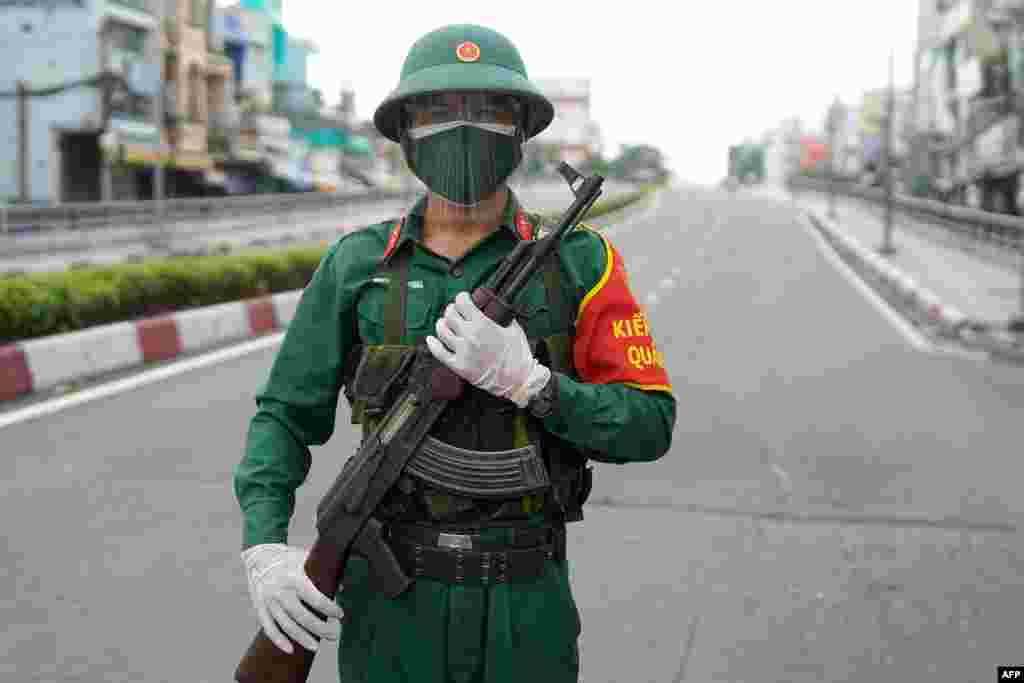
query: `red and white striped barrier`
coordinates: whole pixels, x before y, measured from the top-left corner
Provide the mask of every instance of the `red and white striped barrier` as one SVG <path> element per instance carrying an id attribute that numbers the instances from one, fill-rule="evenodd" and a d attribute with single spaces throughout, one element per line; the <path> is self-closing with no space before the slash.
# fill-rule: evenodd
<path id="1" fill-rule="evenodd" d="M 209 349 L 223 344 L 255 337 L 286 328 L 294 314 L 303 290 L 296 290 L 265 297 L 189 310 L 135 321 L 100 326 L 76 332 L 56 335 L 0 346 L 0 401 L 10 400 L 67 383 L 91 378 L 115 371 L 129 369 L 150 362 L 172 359 L 183 354 Z"/>

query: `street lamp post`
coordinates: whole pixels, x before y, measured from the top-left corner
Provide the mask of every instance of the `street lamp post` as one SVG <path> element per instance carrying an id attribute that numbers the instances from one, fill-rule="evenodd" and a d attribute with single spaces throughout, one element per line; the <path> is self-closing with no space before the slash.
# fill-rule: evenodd
<path id="1" fill-rule="evenodd" d="M 894 85 L 893 63 L 894 59 L 892 51 L 889 57 L 889 79 L 887 103 L 887 110 L 883 135 L 885 198 L 885 219 L 883 243 L 879 248 L 879 254 L 889 255 L 895 252 L 892 242 L 892 212 L 893 176 L 891 164 L 895 90 Z"/>
<path id="2" fill-rule="evenodd" d="M 837 97 L 830 107 L 828 115 L 829 149 L 829 199 L 828 218 L 834 221 L 837 217 L 835 207 L 835 187 L 836 165 L 836 141 L 839 123 L 840 109 L 841 105 Z"/>
<path id="3" fill-rule="evenodd" d="M 152 99 L 152 113 L 157 133 L 157 143 L 159 151 L 153 168 L 152 189 L 157 216 L 162 217 L 166 192 L 165 160 L 163 143 L 164 135 L 164 120 L 165 116 L 164 105 L 164 53 L 163 46 L 165 27 L 165 2 L 157 1 L 156 27 L 151 33 L 149 43 L 149 60 L 156 65 L 156 92 Z"/>
<path id="4" fill-rule="evenodd" d="M 1024 84 L 1021 71 L 1024 46 L 1021 38 L 1022 24 L 1022 16 L 1020 12 L 1014 12 L 1007 20 L 1008 29 L 1007 40 L 1007 47 L 1010 88 L 1010 103 L 1009 108 L 1016 119 L 1018 128 L 1024 127 L 1024 114 L 1021 110 L 1020 104 L 1021 98 L 1024 94 Z M 1017 333 L 1024 333 L 1024 233 L 1018 236 L 1018 253 L 1020 278 L 1019 309 L 1018 315 L 1011 319 L 1009 325 L 1011 330 Z"/>
<path id="5" fill-rule="evenodd" d="M 101 184 L 101 197 L 102 201 L 111 201 L 113 198 L 113 187 L 112 168 L 113 162 L 116 157 L 119 147 L 118 134 L 109 128 L 99 136 L 99 144 L 102 160 L 102 165 L 100 178 Z"/>
<path id="6" fill-rule="evenodd" d="M 17 99 L 18 152 L 18 193 L 19 201 L 26 202 L 30 201 L 30 183 L 29 134 L 30 119 L 28 110 L 29 104 L 29 86 L 23 81 L 19 80 L 16 85 Z"/>

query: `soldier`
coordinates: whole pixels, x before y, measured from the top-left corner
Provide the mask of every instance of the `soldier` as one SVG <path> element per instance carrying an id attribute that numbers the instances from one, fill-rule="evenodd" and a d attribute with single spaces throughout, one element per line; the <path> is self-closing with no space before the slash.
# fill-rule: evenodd
<path id="1" fill-rule="evenodd" d="M 570 233 L 518 302 L 524 314 L 506 329 L 483 317 L 466 293 L 480 285 L 518 241 L 536 239 L 541 221 L 521 208 L 505 182 L 521 161 L 523 143 L 550 125 L 554 108 L 529 80 L 517 49 L 502 35 L 476 25 L 452 25 L 433 31 L 416 42 L 406 58 L 398 87 L 377 109 L 373 122 L 385 137 L 400 143 L 410 167 L 430 191 L 404 217 L 350 233 L 331 245 L 305 290 L 257 402 L 244 456 L 235 473 L 235 489 L 244 517 L 243 557 L 258 618 L 269 639 L 289 653 L 294 644 L 316 650 L 318 638 L 338 639 L 334 619 L 340 619 L 339 672 L 341 681 L 576 682 L 580 617 L 572 595 L 565 552 L 565 524 L 581 519 L 594 461 L 619 464 L 657 460 L 669 449 L 676 405 L 661 354 L 655 349 L 647 319 L 631 294 L 621 257 L 604 235 L 582 226 Z M 365 437 L 386 410 L 397 389 L 388 382 L 415 345 L 425 341 L 432 353 L 469 383 L 431 432 L 430 443 L 470 466 L 431 471 L 408 469 L 375 514 L 386 528 L 388 544 L 415 583 L 395 600 L 372 590 L 372 568 L 359 556 L 351 557 L 335 602 L 316 591 L 303 570 L 306 550 L 286 545 L 295 489 L 307 478 L 311 446 L 324 444 L 333 432 L 338 397 L 343 389 Z M 496 483 L 471 465 L 477 457 L 543 466 L 544 486 L 511 478 Z"/>

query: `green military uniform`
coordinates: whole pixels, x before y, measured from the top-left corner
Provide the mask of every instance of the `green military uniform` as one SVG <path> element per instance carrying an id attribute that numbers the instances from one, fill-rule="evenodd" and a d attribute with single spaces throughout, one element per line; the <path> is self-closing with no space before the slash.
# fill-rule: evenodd
<path id="1" fill-rule="evenodd" d="M 617 464 L 654 460 L 668 451 L 676 406 L 666 379 L 651 384 L 635 373 L 657 370 L 661 355 L 631 347 L 621 364 L 636 376 L 616 375 L 612 340 L 630 330 L 633 337 L 644 337 L 646 323 L 596 317 L 629 297 L 621 264 L 612 269 L 614 249 L 595 231 L 580 227 L 565 237 L 548 271 L 535 277 L 519 301 L 524 331 L 553 372 L 558 396 L 555 410 L 541 421 L 507 401 L 470 387 L 449 408 L 430 434 L 460 448 L 493 451 L 539 442 L 555 486 L 541 494 L 506 500 L 479 500 L 444 491 L 405 476 L 376 513 L 385 524 L 419 524 L 429 528 L 472 530 L 491 542 L 513 543 L 523 527 L 564 529 L 565 522 L 580 519 L 579 508 L 586 493 L 577 486 L 562 487 L 565 472 L 577 476 L 585 459 Z M 334 429 L 337 403 L 343 389 L 353 406 L 353 422 L 363 422 L 364 433 L 375 423 L 352 372 L 354 350 L 363 359 L 400 357 L 405 348 L 422 343 L 457 293 L 480 287 L 519 240 L 536 238 L 537 218 L 524 216 L 511 190 L 502 225 L 454 263 L 430 251 L 421 242 L 425 197 L 404 217 L 350 233 L 330 246 L 301 299 L 266 382 L 256 396 L 258 409 L 249 429 L 246 452 L 235 473 L 235 489 L 244 517 L 243 547 L 286 541 L 296 490 L 309 474 L 310 446 L 327 443 Z M 535 579 L 478 585 L 455 583 L 421 575 L 399 598 L 390 599 L 370 587 L 371 569 L 363 558 L 352 556 L 336 599 L 346 612 L 338 651 L 341 681 L 396 681 L 518 683 L 530 679 L 556 682 L 577 680 L 580 620 L 571 592 L 566 558 L 560 554 L 547 560 Z M 593 337 L 607 327 L 608 343 L 581 343 L 580 330 Z"/>

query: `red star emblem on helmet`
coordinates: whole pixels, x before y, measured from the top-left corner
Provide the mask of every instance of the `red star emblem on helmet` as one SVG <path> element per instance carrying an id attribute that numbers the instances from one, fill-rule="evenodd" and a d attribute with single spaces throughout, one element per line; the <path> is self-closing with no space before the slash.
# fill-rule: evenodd
<path id="1" fill-rule="evenodd" d="M 476 62 L 480 57 L 480 49 L 478 45 L 471 41 L 465 41 L 456 47 L 456 55 L 459 60 L 463 62 Z"/>

